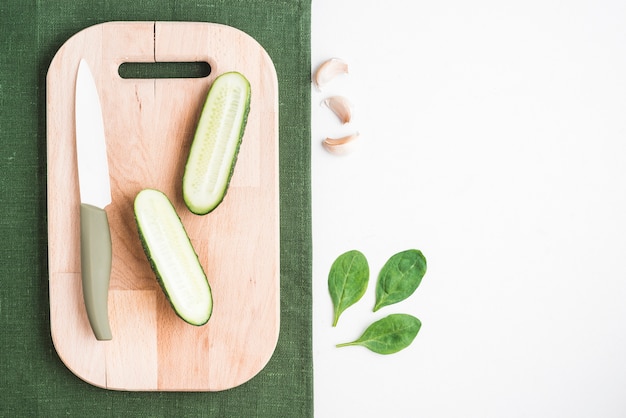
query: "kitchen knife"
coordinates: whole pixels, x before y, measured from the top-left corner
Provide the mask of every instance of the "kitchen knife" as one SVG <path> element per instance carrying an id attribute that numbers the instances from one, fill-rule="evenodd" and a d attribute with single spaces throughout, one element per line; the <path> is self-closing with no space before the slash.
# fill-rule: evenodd
<path id="1" fill-rule="evenodd" d="M 112 336 L 108 318 L 108 292 L 112 260 L 110 231 L 105 207 L 111 203 L 111 193 L 106 144 L 101 106 L 95 81 L 86 61 L 81 59 L 77 73 L 75 97 L 76 141 L 80 203 L 81 270 L 84 302 L 91 327 L 97 340 L 111 340 Z"/>

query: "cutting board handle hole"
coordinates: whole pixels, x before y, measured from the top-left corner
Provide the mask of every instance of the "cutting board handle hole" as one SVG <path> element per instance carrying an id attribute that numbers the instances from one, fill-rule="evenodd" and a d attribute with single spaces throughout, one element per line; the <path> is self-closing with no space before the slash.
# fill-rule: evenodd
<path id="1" fill-rule="evenodd" d="M 211 66 L 206 62 L 126 62 L 121 64 L 118 68 L 118 73 L 121 78 L 128 79 L 152 79 L 175 78 L 203 78 L 208 76 L 211 72 Z"/>

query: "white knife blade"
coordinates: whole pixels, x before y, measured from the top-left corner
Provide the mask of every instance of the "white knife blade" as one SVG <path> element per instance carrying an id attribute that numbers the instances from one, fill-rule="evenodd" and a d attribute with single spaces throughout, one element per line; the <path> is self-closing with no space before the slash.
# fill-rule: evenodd
<path id="1" fill-rule="evenodd" d="M 81 203 L 89 204 L 103 209 L 111 203 L 110 183 L 106 143 L 100 100 L 95 82 L 87 63 L 84 59 L 80 61 L 76 84 L 76 138 L 78 165 L 80 195 Z"/>

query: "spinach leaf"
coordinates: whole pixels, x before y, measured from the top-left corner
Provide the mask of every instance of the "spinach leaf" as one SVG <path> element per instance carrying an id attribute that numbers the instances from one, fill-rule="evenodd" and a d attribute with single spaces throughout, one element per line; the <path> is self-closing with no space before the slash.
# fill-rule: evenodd
<path id="1" fill-rule="evenodd" d="M 376 289 L 376 301 L 373 311 L 375 312 L 382 307 L 399 302 L 409 297 L 417 288 L 421 282 L 422 278 L 426 272 L 426 260 L 420 250 L 411 249 L 393 255 L 384 265 L 379 274 Z"/>
<path id="2" fill-rule="evenodd" d="M 358 339 L 352 342 L 338 344 L 337 347 L 360 345 L 365 347 L 376 353 L 383 354 L 390 354 L 395 353 L 407 347 L 413 342 L 421 327 L 421 323 L 419 319 L 407 314 L 392 314 L 371 324 Z"/>
<path id="3" fill-rule="evenodd" d="M 340 255 L 333 263 L 330 270 L 328 280 L 328 286 L 332 301 L 334 305 L 334 314 L 333 327 L 337 324 L 339 317 L 344 310 L 358 301 L 365 294 L 369 279 L 369 265 L 364 255 L 360 252 L 356 250 L 352 250 Z"/>

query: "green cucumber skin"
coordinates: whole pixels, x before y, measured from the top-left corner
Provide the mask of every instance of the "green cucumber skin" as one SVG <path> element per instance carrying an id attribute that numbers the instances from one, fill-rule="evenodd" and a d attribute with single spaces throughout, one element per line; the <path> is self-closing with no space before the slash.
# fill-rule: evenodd
<path id="1" fill-rule="evenodd" d="M 198 207 L 193 203 L 183 187 L 183 199 L 188 209 L 193 213 L 197 215 L 205 215 L 211 212 L 219 206 L 223 201 L 227 193 L 235 168 L 246 127 L 250 110 L 251 90 L 248 83 L 248 93 L 247 102 L 241 122 L 240 127 L 239 136 L 224 189 L 219 200 L 215 201 L 213 205 L 206 207 Z M 214 82 L 221 77 L 228 74 L 235 73 L 240 75 L 247 80 L 242 74 L 234 71 L 221 74 Z M 183 185 L 185 182 L 185 178 L 188 174 L 187 168 L 189 164 L 189 159 L 188 159 L 183 177 Z M 201 113 L 204 113 L 208 100 L 208 95 L 212 92 L 209 90 Z M 195 140 L 197 134 L 194 134 L 194 142 Z"/>
<path id="2" fill-rule="evenodd" d="M 195 326 L 201 326 L 206 324 L 212 315 L 213 307 L 212 294 L 210 286 L 207 280 L 207 284 L 211 298 L 210 308 L 206 320 L 199 322 L 190 322 L 179 310 L 172 300 L 170 294 L 153 256 L 149 244 L 143 235 L 141 225 L 136 212 L 135 213 L 135 219 L 142 247 L 156 278 L 170 305 L 179 318 L 188 323 Z M 199 258 L 194 250 L 198 264 L 201 265 Z M 164 194 L 156 189 L 143 189 L 146 190 L 153 190 L 159 193 Z M 187 235 L 187 237 L 190 247 L 193 248 L 192 244 Z M 177 214 L 179 222 L 181 217 Z M 207 279 L 205 273 L 204 279 Z"/>

